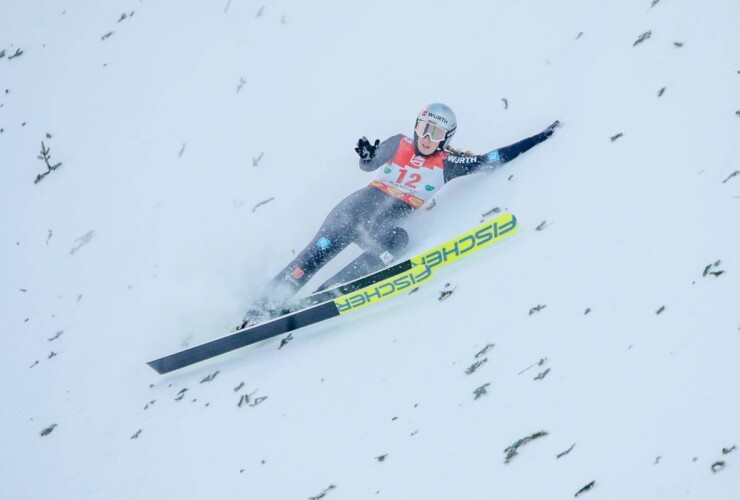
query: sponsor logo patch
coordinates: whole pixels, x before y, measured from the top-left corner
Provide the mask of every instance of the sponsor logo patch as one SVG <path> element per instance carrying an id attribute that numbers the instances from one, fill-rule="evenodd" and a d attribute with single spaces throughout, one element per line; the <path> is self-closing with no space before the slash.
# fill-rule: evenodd
<path id="1" fill-rule="evenodd" d="M 431 278 L 435 268 L 455 261 L 470 253 L 487 246 L 517 231 L 517 218 L 510 214 L 506 214 L 486 223 L 451 241 L 437 247 L 420 256 L 411 259 L 412 269 L 400 275 L 392 277 L 374 284 L 355 292 L 350 293 L 334 300 L 340 314 L 344 314 L 391 296 L 396 295 L 417 286 Z"/>
<path id="2" fill-rule="evenodd" d="M 479 162 L 477 156 L 462 156 L 450 155 L 445 159 L 451 163 L 460 164 L 470 164 Z M 496 159 L 498 159 L 498 153 L 496 153 Z M 495 161 L 490 159 L 490 154 L 489 157 L 489 161 Z"/>
<path id="3" fill-rule="evenodd" d="M 322 250 L 326 250 L 331 246 L 331 242 L 328 238 L 324 237 L 322 237 L 317 241 L 316 246 Z"/>
<path id="4" fill-rule="evenodd" d="M 387 167 L 384 168 L 384 173 L 387 174 L 391 173 L 391 168 Z"/>
<path id="5" fill-rule="evenodd" d="M 425 188 L 427 191 L 433 191 L 435 189 L 434 186 L 428 185 L 426 185 Z"/>
<path id="6" fill-rule="evenodd" d="M 419 208 L 424 205 L 424 201 L 416 197 L 410 195 L 406 197 L 407 202 L 411 205 L 416 208 Z"/>
<path id="7" fill-rule="evenodd" d="M 487 154 L 487 160 L 492 163 L 500 161 L 500 155 L 498 151 L 498 149 Z"/>
<path id="8" fill-rule="evenodd" d="M 297 280 L 301 279 L 305 274 L 305 272 L 299 267 L 298 267 L 294 269 L 292 273 L 292 277 Z"/>
<path id="9" fill-rule="evenodd" d="M 494 220 L 479 227 L 451 243 L 446 244 L 436 248 L 424 255 L 419 259 L 414 260 L 414 264 L 422 264 L 434 268 L 457 260 L 467 253 L 486 246 L 509 233 L 517 230 L 517 219 L 512 215 L 506 214 Z"/>
<path id="10" fill-rule="evenodd" d="M 409 161 L 410 164 L 417 167 L 423 167 L 424 165 L 425 158 L 414 155 Z"/>
<path id="11" fill-rule="evenodd" d="M 444 117 L 440 115 L 438 115 L 425 109 L 424 109 L 421 114 L 422 117 L 428 117 L 443 123 L 447 125 L 448 124 L 449 124 L 448 120 Z"/>
<path id="12" fill-rule="evenodd" d="M 389 252 L 385 251 L 379 255 L 380 258 L 386 266 L 387 265 L 394 261 L 394 256 Z"/>
<path id="13" fill-rule="evenodd" d="M 432 271 L 431 267 L 422 264 L 415 267 L 397 277 L 393 277 L 347 295 L 335 300 L 339 313 L 342 314 L 378 301 L 384 298 L 398 294 L 428 280 L 432 275 Z"/>
<path id="14" fill-rule="evenodd" d="M 428 116 L 445 124 L 449 124 L 448 120 L 444 117 L 440 115 L 435 114 L 435 113 L 430 112 L 429 111 Z"/>

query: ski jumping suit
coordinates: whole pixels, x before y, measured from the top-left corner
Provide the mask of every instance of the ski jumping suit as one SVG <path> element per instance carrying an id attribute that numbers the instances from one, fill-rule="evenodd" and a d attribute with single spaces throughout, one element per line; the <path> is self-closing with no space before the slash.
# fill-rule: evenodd
<path id="1" fill-rule="evenodd" d="M 270 282 L 271 295 L 280 299 L 288 298 L 297 292 L 327 263 L 351 243 L 357 244 L 365 252 L 317 289 L 322 290 L 352 280 L 380 269 L 392 261 L 408 243 L 408 234 L 396 224 L 431 199 L 446 183 L 457 177 L 496 167 L 511 160 L 547 139 L 553 133 L 546 131 L 516 143 L 481 155 L 469 156 L 445 150 L 422 156 L 415 147 L 414 140 L 401 134 L 391 137 L 380 144 L 373 159 L 359 161 L 360 168 L 365 171 L 379 171 L 374 180 L 367 186 L 353 193 L 340 202 L 329 214 L 308 246 Z"/>

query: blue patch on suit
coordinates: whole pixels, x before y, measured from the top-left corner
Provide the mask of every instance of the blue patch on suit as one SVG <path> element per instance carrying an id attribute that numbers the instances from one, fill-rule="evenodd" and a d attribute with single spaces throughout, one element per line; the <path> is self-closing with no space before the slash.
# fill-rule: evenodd
<path id="1" fill-rule="evenodd" d="M 322 237 L 317 241 L 316 246 L 318 247 L 322 250 L 326 250 L 331 246 L 331 242 L 328 238 L 324 237 Z"/>
<path id="2" fill-rule="evenodd" d="M 488 162 L 493 163 L 499 162 L 501 159 L 498 150 L 496 150 L 491 152 L 486 155 L 487 159 Z"/>

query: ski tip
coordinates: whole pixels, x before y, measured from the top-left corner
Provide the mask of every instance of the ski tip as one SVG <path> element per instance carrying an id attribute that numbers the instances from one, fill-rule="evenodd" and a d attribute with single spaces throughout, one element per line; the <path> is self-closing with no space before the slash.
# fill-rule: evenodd
<path id="1" fill-rule="evenodd" d="M 155 360 L 147 362 L 148 367 L 149 366 L 156 371 L 159 375 L 166 373 L 166 371 L 162 369 L 161 365 L 160 360 Z"/>

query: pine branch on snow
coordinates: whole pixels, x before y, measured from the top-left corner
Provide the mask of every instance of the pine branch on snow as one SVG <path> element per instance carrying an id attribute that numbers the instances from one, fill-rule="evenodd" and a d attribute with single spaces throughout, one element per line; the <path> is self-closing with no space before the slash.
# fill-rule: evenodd
<path id="1" fill-rule="evenodd" d="M 535 381 L 539 380 L 543 380 L 549 373 L 551 370 L 551 368 L 547 368 L 547 369 L 537 375 L 533 380 Z"/>
<path id="2" fill-rule="evenodd" d="M 476 353 L 475 357 L 477 360 L 477 358 L 486 354 L 494 347 L 495 347 L 495 344 L 487 344 L 486 346 L 477 353 Z"/>
<path id="3" fill-rule="evenodd" d="M 647 32 L 642 33 L 634 43 L 633 42 L 633 47 L 639 44 L 643 43 L 643 42 L 651 37 L 651 31 L 647 31 Z"/>
<path id="4" fill-rule="evenodd" d="M 724 461 L 716 461 L 718 462 L 714 462 L 711 466 L 711 472 L 716 473 L 723 469 L 726 465 Z"/>
<path id="5" fill-rule="evenodd" d="M 336 488 L 335 484 L 330 484 L 327 488 L 322 491 L 319 495 L 311 497 L 310 496 L 308 500 L 319 500 L 323 498 L 327 495 L 327 493 Z"/>
<path id="6" fill-rule="evenodd" d="M 592 489 L 595 485 L 595 481 L 592 481 L 586 485 L 577 492 L 574 496 L 577 497 L 582 494 Z"/>
<path id="7" fill-rule="evenodd" d="M 530 316 L 537 312 L 541 311 L 542 310 L 547 307 L 546 305 L 542 305 L 540 304 L 530 309 L 529 314 Z"/>
<path id="8" fill-rule="evenodd" d="M 576 445 L 576 443 L 575 443 L 572 445 L 566 450 L 560 453 L 556 456 L 556 459 L 559 459 L 568 454 L 573 450 Z"/>
<path id="9" fill-rule="evenodd" d="M 724 180 L 723 179 L 723 183 L 726 183 L 731 179 L 736 176 L 738 176 L 740 175 L 740 171 L 737 171 L 737 170 L 733 172 Z M 736 114 L 739 116 L 740 116 L 740 112 L 739 110 Z"/>
<path id="10" fill-rule="evenodd" d="M 293 340 L 293 337 L 292 332 L 282 339 L 278 347 L 278 349 L 280 349 L 285 346 L 292 340 Z"/>
<path id="11" fill-rule="evenodd" d="M 276 198 L 272 197 L 268 199 L 260 202 L 256 205 L 254 207 L 252 210 L 253 213 L 260 207 L 274 200 Z"/>
<path id="12" fill-rule="evenodd" d="M 53 424 L 48 427 L 44 429 L 40 432 L 40 434 L 42 437 L 47 436 L 56 428 L 57 424 Z"/>
<path id="13" fill-rule="evenodd" d="M 488 360 L 489 359 L 485 358 L 484 359 L 477 361 L 465 370 L 465 373 L 469 375 L 473 373 L 481 366 L 487 362 Z"/>
<path id="14" fill-rule="evenodd" d="M 47 168 L 47 172 L 38 175 L 33 183 L 38 183 L 45 177 L 50 173 L 60 167 L 63 164 L 60 162 L 53 165 L 52 166 L 51 161 L 50 148 L 46 147 L 43 141 L 41 143 L 42 149 L 37 159 L 43 160 Z"/>
<path id="15" fill-rule="evenodd" d="M 476 400 L 483 396 L 487 394 L 487 388 L 490 384 L 491 383 L 486 383 L 479 387 L 474 390 L 474 400 Z"/>
<path id="16" fill-rule="evenodd" d="M 507 464 L 518 454 L 518 448 L 534 440 L 547 436 L 549 432 L 543 431 L 539 431 L 531 435 L 518 440 L 503 451 L 507 454 L 506 455 L 504 463 Z"/>
<path id="17" fill-rule="evenodd" d="M 530 369 L 535 366 L 542 366 L 549 359 L 545 357 L 546 358 L 541 358 L 538 362 L 534 363 L 526 368 L 519 372 L 518 375 L 522 374 Z"/>
<path id="18" fill-rule="evenodd" d="M 217 370 L 217 371 L 207 376 L 200 381 L 201 384 L 210 382 L 216 378 L 216 376 L 221 372 Z"/>

